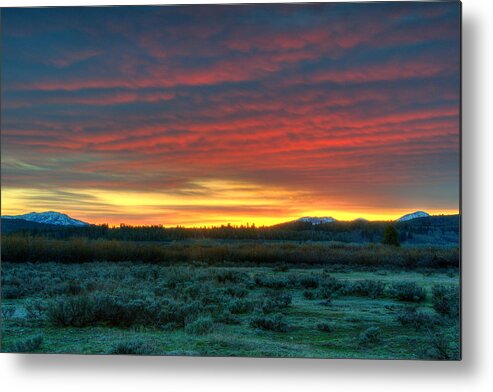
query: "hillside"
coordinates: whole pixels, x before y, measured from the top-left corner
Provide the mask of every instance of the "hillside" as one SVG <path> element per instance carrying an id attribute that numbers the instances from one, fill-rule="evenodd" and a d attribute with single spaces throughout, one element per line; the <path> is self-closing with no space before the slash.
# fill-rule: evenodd
<path id="1" fill-rule="evenodd" d="M 55 225 L 36 222 L 26 220 L 22 219 L 9 219 L 1 218 L 1 234 L 7 234 L 22 231 L 47 231 L 59 229 L 59 227 Z"/>

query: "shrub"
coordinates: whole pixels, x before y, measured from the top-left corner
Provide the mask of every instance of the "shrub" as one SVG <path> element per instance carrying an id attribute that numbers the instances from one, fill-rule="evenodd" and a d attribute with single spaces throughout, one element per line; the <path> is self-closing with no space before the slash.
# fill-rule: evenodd
<path id="1" fill-rule="evenodd" d="M 217 272 L 215 277 L 217 282 L 220 283 L 240 283 L 245 282 L 248 280 L 248 276 L 246 273 L 232 270 L 230 269 L 225 269 L 227 270 L 222 270 Z"/>
<path id="2" fill-rule="evenodd" d="M 373 345 L 378 343 L 381 342 L 381 331 L 379 327 L 369 327 L 369 328 L 363 331 L 359 336 L 359 342 L 360 346 L 364 346 Z"/>
<path id="3" fill-rule="evenodd" d="M 344 293 L 353 295 L 362 296 L 367 296 L 374 299 L 377 298 L 383 294 L 385 287 L 385 283 L 381 281 L 377 280 L 360 280 L 347 285 L 343 290 Z"/>
<path id="4" fill-rule="evenodd" d="M 62 296 L 48 302 L 46 312 L 47 318 L 49 322 L 57 326 L 68 326 L 81 327 L 99 324 L 124 327 L 135 325 L 159 325 L 161 313 L 160 310 L 164 307 L 163 302 L 159 302 L 152 298 L 132 298 L 132 293 L 127 291 L 122 291 L 115 295 L 111 295 L 100 293 L 95 293 L 90 295 L 72 296 Z M 190 310 L 185 306 L 180 309 L 182 312 Z"/>
<path id="5" fill-rule="evenodd" d="M 437 313 L 447 316 L 452 317 L 457 317 L 459 314 L 460 303 L 459 296 L 459 288 L 451 286 L 447 287 L 442 285 L 437 285 L 432 287 L 432 301 L 433 307 Z"/>
<path id="6" fill-rule="evenodd" d="M 233 314 L 243 314 L 251 312 L 254 308 L 255 306 L 255 302 L 250 300 L 239 299 L 235 299 L 229 303 L 227 307 L 229 311 Z"/>
<path id="7" fill-rule="evenodd" d="M 163 305 L 159 313 L 158 317 L 159 321 L 163 324 L 168 324 L 168 326 L 180 327 L 183 328 L 187 322 L 192 320 L 196 318 L 204 312 L 204 307 L 197 301 L 189 303 L 177 302 L 173 301 L 169 301 Z"/>
<path id="8" fill-rule="evenodd" d="M 25 307 L 27 318 L 35 320 L 40 320 L 44 318 L 46 314 L 47 309 L 47 305 L 45 300 L 37 298 L 32 299 L 28 299 L 25 303 Z"/>
<path id="9" fill-rule="evenodd" d="M 79 282 L 76 281 L 72 279 L 66 283 L 66 288 L 67 294 L 72 295 L 78 295 L 82 293 L 82 288 Z"/>
<path id="10" fill-rule="evenodd" d="M 436 333 L 429 336 L 426 346 L 421 352 L 420 355 L 421 358 L 435 360 L 457 360 L 460 358 L 460 354 L 458 348 L 452 348 L 450 342 L 444 334 L 440 334 Z"/>
<path id="11" fill-rule="evenodd" d="M 212 332 L 214 325 L 212 318 L 209 316 L 202 316 L 191 322 L 186 324 L 185 328 L 185 332 L 189 334 L 198 335 L 204 335 Z"/>
<path id="12" fill-rule="evenodd" d="M 7 286 L 2 283 L 1 297 L 4 299 L 15 299 L 22 298 L 24 295 L 24 290 L 17 286 Z"/>
<path id="13" fill-rule="evenodd" d="M 68 326 L 83 327 L 92 324 L 95 320 L 96 313 L 94 307 L 94 305 L 90 298 L 85 296 L 76 296 L 72 297 L 61 297 L 51 301 L 47 307 L 47 319 L 53 324 L 57 326 Z"/>
<path id="14" fill-rule="evenodd" d="M 392 285 L 389 292 L 391 296 L 401 301 L 416 302 L 423 302 L 426 298 L 426 294 L 425 290 L 414 282 L 400 282 Z"/>
<path id="15" fill-rule="evenodd" d="M 326 322 L 322 322 L 322 323 L 317 324 L 317 329 L 322 332 L 332 332 L 333 328 L 330 324 Z"/>
<path id="16" fill-rule="evenodd" d="M 304 291 L 303 294 L 304 298 L 308 300 L 312 300 L 316 298 L 316 294 L 312 291 Z"/>
<path id="17" fill-rule="evenodd" d="M 320 287 L 319 293 L 319 297 L 329 299 L 333 296 L 332 295 L 344 290 L 347 284 L 332 276 L 328 275 L 324 275 L 320 280 L 319 288 Z"/>
<path id="18" fill-rule="evenodd" d="M 154 352 L 151 346 L 144 342 L 139 340 L 129 340 L 127 341 L 122 341 L 113 346 L 108 352 L 108 354 L 117 355 L 150 355 Z"/>
<path id="19" fill-rule="evenodd" d="M 225 293 L 231 296 L 231 297 L 242 298 L 246 297 L 248 295 L 248 291 L 245 287 L 239 286 L 234 286 L 226 288 Z"/>
<path id="20" fill-rule="evenodd" d="M 287 332 L 288 328 L 287 324 L 284 320 L 283 316 L 281 314 L 277 314 L 271 317 L 261 316 L 257 316 L 251 320 L 250 325 L 255 328 L 269 331 L 280 332 Z"/>
<path id="21" fill-rule="evenodd" d="M 330 302 L 332 300 L 332 296 L 333 290 L 328 287 L 322 287 L 318 290 L 317 297 L 319 298 L 327 300 Z"/>
<path id="22" fill-rule="evenodd" d="M 230 311 L 226 310 L 217 316 L 216 320 L 221 323 L 231 325 L 236 325 L 241 323 L 241 321 L 237 316 L 233 315 Z"/>
<path id="23" fill-rule="evenodd" d="M 16 310 L 15 307 L 11 306 L 2 305 L 1 308 L 1 312 L 2 320 L 7 320 L 12 318 L 15 313 Z"/>
<path id="24" fill-rule="evenodd" d="M 286 288 L 288 285 L 288 280 L 282 278 L 270 277 L 264 277 L 260 275 L 256 275 L 254 278 L 255 284 L 256 286 L 261 287 L 265 287 L 269 288 L 276 289 Z"/>
<path id="25" fill-rule="evenodd" d="M 417 331 L 424 329 L 428 329 L 432 328 L 437 324 L 437 320 L 429 314 L 422 311 L 420 311 L 415 308 L 406 308 L 398 314 L 397 319 L 403 326 L 411 326 Z"/>
<path id="26" fill-rule="evenodd" d="M 313 289 L 318 288 L 319 284 L 319 282 L 317 278 L 313 276 L 304 276 L 299 279 L 299 283 L 302 288 L 309 289 Z"/>
<path id="27" fill-rule="evenodd" d="M 266 294 L 266 297 L 261 304 L 261 308 L 264 313 L 268 313 L 278 311 L 287 307 L 291 305 L 292 299 L 291 294 L 287 293 L 281 293 L 273 291 Z"/>
<path id="28" fill-rule="evenodd" d="M 41 335 L 38 335 L 31 337 L 14 343 L 10 348 L 9 352 L 26 353 L 30 353 L 34 352 L 40 348 L 43 342 L 43 336 Z"/>

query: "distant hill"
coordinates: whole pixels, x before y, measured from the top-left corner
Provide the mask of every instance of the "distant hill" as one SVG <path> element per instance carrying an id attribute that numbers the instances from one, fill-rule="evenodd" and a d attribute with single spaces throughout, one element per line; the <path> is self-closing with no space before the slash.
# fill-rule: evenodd
<path id="1" fill-rule="evenodd" d="M 1 220 L 1 234 L 7 234 L 20 231 L 32 231 L 34 230 L 39 231 L 43 231 L 56 230 L 60 226 L 54 225 L 41 223 L 30 221 L 23 219 L 12 219 L 9 218 Z"/>
<path id="2" fill-rule="evenodd" d="M 411 219 L 413 220 L 401 221 L 396 221 L 396 227 L 401 229 L 410 228 L 448 228 L 452 229 L 459 228 L 460 220 L 460 215 L 456 214 L 457 215 L 440 215 L 430 216 L 432 215 Z"/>
<path id="3" fill-rule="evenodd" d="M 66 214 L 61 213 L 53 211 L 48 211 L 46 212 L 40 212 L 42 213 L 33 212 L 21 215 L 13 216 L 2 216 L 2 220 L 17 220 L 19 219 L 27 221 L 45 224 L 51 225 L 68 226 L 88 226 L 89 224 L 85 222 L 72 218 Z"/>
<path id="4" fill-rule="evenodd" d="M 292 238 L 317 241 L 336 241 L 356 243 L 380 243 L 385 227 L 393 223 L 399 232 L 399 239 L 402 244 L 417 245 L 459 245 L 460 223 L 459 215 L 445 215 L 435 216 L 417 214 L 409 219 L 394 221 L 369 221 L 362 219 L 356 219 L 352 221 L 336 221 L 325 223 L 314 224 L 297 220 L 273 226 L 270 228 L 284 234 L 284 238 Z"/>
<path id="5" fill-rule="evenodd" d="M 397 219 L 396 222 L 400 222 L 407 221 L 419 218 L 427 217 L 431 216 L 429 214 L 423 211 L 415 211 L 415 212 L 408 214 L 405 215 Z"/>
<path id="6" fill-rule="evenodd" d="M 400 235 L 401 242 L 412 244 L 459 244 L 460 236 L 460 215 L 439 215 L 437 216 L 426 216 L 405 221 L 396 222 L 396 227 Z"/>

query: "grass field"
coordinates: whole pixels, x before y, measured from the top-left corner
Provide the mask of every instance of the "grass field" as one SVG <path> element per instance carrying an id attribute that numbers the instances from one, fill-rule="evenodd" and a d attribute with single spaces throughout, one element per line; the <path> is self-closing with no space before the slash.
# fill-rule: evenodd
<path id="1" fill-rule="evenodd" d="M 160 264 L 92 262 L 80 264 L 45 263 L 32 264 L 2 263 L 2 351 L 10 352 L 17 351 L 64 353 L 173 355 L 300 357 L 332 358 L 459 359 L 459 319 L 458 314 L 459 278 L 457 269 L 404 270 L 340 266 L 295 268 L 281 265 L 273 267 L 257 267 L 189 265 L 164 266 Z"/>

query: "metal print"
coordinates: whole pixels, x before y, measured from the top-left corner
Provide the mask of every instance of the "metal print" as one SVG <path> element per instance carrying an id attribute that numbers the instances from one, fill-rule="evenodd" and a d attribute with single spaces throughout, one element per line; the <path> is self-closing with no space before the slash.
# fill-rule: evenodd
<path id="1" fill-rule="evenodd" d="M 1 106 L 1 251 L 2 352 L 52 353 L 460 360 L 460 2 L 445 2 L 414 2 L 29 8 L 2 9 Z"/>

